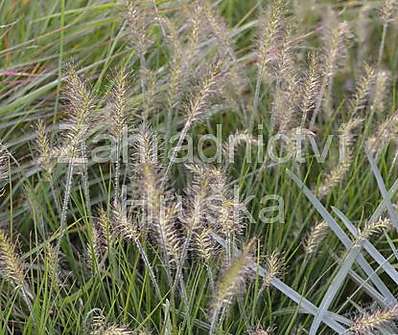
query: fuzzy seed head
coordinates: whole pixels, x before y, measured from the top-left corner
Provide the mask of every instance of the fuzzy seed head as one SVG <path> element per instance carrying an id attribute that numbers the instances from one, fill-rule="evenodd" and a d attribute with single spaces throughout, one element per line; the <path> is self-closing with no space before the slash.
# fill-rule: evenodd
<path id="1" fill-rule="evenodd" d="M 352 334 L 361 335 L 374 334 L 376 330 L 380 327 L 385 326 L 394 321 L 398 319 L 398 306 L 396 305 L 392 307 L 387 309 L 381 309 L 374 311 L 365 313 L 356 318 L 351 326 L 349 330 Z"/>
<path id="2" fill-rule="evenodd" d="M 16 247 L 8 238 L 2 230 L 0 230 L 0 275 L 7 280 L 17 287 L 24 287 L 24 276 L 23 265 L 16 251 Z"/>
<path id="3" fill-rule="evenodd" d="M 335 73 L 336 73 L 347 54 L 347 41 L 350 36 L 348 23 L 344 22 L 339 22 L 334 11 L 329 16 L 324 35 L 324 48 L 323 52 L 324 56 L 324 67 L 325 75 L 329 78 L 333 77 Z"/>
<path id="4" fill-rule="evenodd" d="M 140 194 L 140 200 L 143 201 L 146 212 L 146 217 L 149 225 L 159 222 L 159 218 L 163 199 L 167 198 L 166 193 L 162 188 L 164 176 L 162 167 L 159 165 L 157 153 L 157 140 L 155 134 L 145 125 L 141 125 L 136 136 L 135 158 L 136 181 L 138 185 L 138 189 Z"/>
<path id="5" fill-rule="evenodd" d="M 195 232 L 193 237 L 194 241 L 194 249 L 196 253 L 204 262 L 208 264 L 212 258 L 213 258 L 217 255 L 218 251 L 216 242 L 212 236 L 213 230 L 209 227 L 205 227 L 201 229 L 196 231 Z"/>
<path id="6" fill-rule="evenodd" d="M 123 133 L 124 128 L 127 127 L 127 74 L 125 69 L 121 68 L 115 75 L 112 84 L 112 88 L 110 96 L 110 100 L 111 104 L 110 110 L 111 126 L 110 131 L 112 135 L 115 139 L 120 139 Z M 108 120 L 105 121 L 109 122 Z"/>
<path id="7" fill-rule="evenodd" d="M 65 133 L 66 135 L 65 142 L 59 150 L 61 155 L 65 157 L 74 158 L 77 156 L 88 135 L 89 130 L 94 118 L 95 98 L 84 79 L 82 79 L 78 73 L 74 64 L 70 63 L 67 66 L 67 77 L 66 86 L 64 94 L 65 94 L 68 128 Z"/>
<path id="8" fill-rule="evenodd" d="M 363 241 L 369 239 L 372 235 L 376 235 L 379 234 L 390 227 L 391 224 L 389 219 L 385 218 L 380 218 L 379 220 L 372 222 L 367 222 L 363 228 L 359 230 L 358 239 L 357 237 L 358 242 Z"/>
<path id="9" fill-rule="evenodd" d="M 181 240 L 180 234 L 176 226 L 176 221 L 178 214 L 178 206 L 175 204 L 168 204 L 162 211 L 158 221 L 154 226 L 156 237 L 159 244 L 162 248 L 171 264 L 172 265 L 176 264 L 180 258 L 182 245 Z"/>
<path id="10" fill-rule="evenodd" d="M 255 241 L 253 240 L 245 245 L 241 254 L 233 259 L 229 265 L 227 265 L 226 269 L 219 280 L 214 302 L 214 311 L 219 310 L 222 306 L 230 304 L 233 300 L 242 290 L 246 283 L 253 273 L 253 266 L 255 265 L 255 261 L 252 255 L 252 251 Z"/>
<path id="11" fill-rule="evenodd" d="M 263 77 L 266 69 L 269 64 L 275 62 L 285 41 L 287 32 L 286 25 L 286 1 L 282 0 L 273 0 L 268 17 L 265 15 L 259 20 L 260 24 L 258 40 L 258 66 L 261 77 Z"/>
<path id="12" fill-rule="evenodd" d="M 371 153 L 377 153 L 381 151 L 392 139 L 396 138 L 398 131 L 398 110 L 392 114 L 393 115 L 389 117 L 377 127 L 375 134 L 367 140 L 367 147 Z"/>
<path id="13" fill-rule="evenodd" d="M 396 15 L 396 11 L 398 6 L 398 4 L 397 0 L 384 0 L 381 7 L 380 12 L 380 16 L 384 24 L 387 24 L 395 19 Z"/>
<path id="14" fill-rule="evenodd" d="M 189 126 L 195 122 L 203 119 L 209 116 L 208 109 L 210 99 L 214 97 L 218 92 L 220 88 L 221 82 L 220 82 L 225 73 L 222 62 L 219 60 L 212 65 L 210 67 L 207 73 L 201 81 L 197 88 L 196 92 L 190 101 L 187 111 L 187 121 L 186 121 Z"/>
<path id="15" fill-rule="evenodd" d="M 390 76 L 388 72 L 386 71 L 380 71 L 377 75 L 376 84 L 375 82 L 374 96 L 372 106 L 372 110 L 373 110 L 377 113 L 381 113 L 386 110 L 386 105 L 388 100 L 387 98 L 390 81 Z"/>
<path id="16" fill-rule="evenodd" d="M 365 65 L 364 73 L 358 82 L 355 93 L 350 103 L 351 107 L 352 115 L 356 116 L 364 111 L 369 103 L 372 90 L 375 83 L 376 77 L 375 72 L 373 68 L 367 65 Z"/>
<path id="17" fill-rule="evenodd" d="M 265 329 L 261 327 L 257 327 L 252 330 L 250 330 L 248 334 L 251 335 L 272 335 L 273 333 L 273 328 L 271 327 L 267 327 L 269 328 Z"/>
<path id="18" fill-rule="evenodd" d="M 110 242 L 111 231 L 110 230 L 110 222 L 107 214 L 102 207 L 99 211 L 98 219 L 95 220 L 92 226 L 91 233 L 92 244 L 92 248 L 88 248 L 90 259 L 95 263 L 99 264 L 102 259 L 107 253 Z M 120 215 L 124 215 L 121 212 Z"/>
<path id="19" fill-rule="evenodd" d="M 133 335 L 134 333 L 126 327 L 124 326 L 114 325 L 107 323 L 103 315 L 99 315 L 94 317 L 91 324 L 91 328 L 90 335 Z"/>
<path id="20" fill-rule="evenodd" d="M 51 283 L 54 288 L 59 288 L 60 286 L 59 265 L 59 258 L 57 253 L 55 249 L 50 245 L 52 244 L 48 244 L 45 249 L 45 251 L 44 258 L 48 273 Z"/>
<path id="21" fill-rule="evenodd" d="M 140 0 L 127 0 L 126 5 L 125 18 L 128 28 L 129 39 L 139 55 L 143 57 L 150 46 L 152 42 L 148 33 L 148 29 L 150 25 L 154 20 L 154 16 L 150 8 L 146 8 L 144 1 Z"/>
<path id="22" fill-rule="evenodd" d="M 46 175 L 49 179 L 52 174 L 53 168 L 54 166 L 52 157 L 53 153 L 53 149 L 51 148 L 49 139 L 48 139 L 46 127 L 43 121 L 39 120 L 36 124 L 36 140 L 37 150 L 39 154 L 38 162 L 42 169 L 46 172 Z"/>
<path id="23" fill-rule="evenodd" d="M 320 65 L 319 56 L 315 53 L 310 53 L 309 56 L 308 68 L 303 84 L 303 89 L 301 105 L 300 105 L 302 117 L 301 126 L 304 127 L 307 119 L 312 114 L 316 107 L 317 100 L 321 89 L 321 81 L 322 75 Z"/>
<path id="24" fill-rule="evenodd" d="M 139 239 L 140 234 L 138 228 L 132 219 L 128 217 L 125 206 L 123 206 L 119 201 L 114 201 L 112 208 L 112 219 L 114 228 L 118 233 L 119 237 L 128 241 L 134 241 Z M 101 233 L 105 235 L 105 232 Z M 102 237 L 103 240 L 106 237 Z M 101 231 L 103 229 L 101 226 Z"/>
<path id="25" fill-rule="evenodd" d="M 271 286 L 272 282 L 275 278 L 279 278 L 283 275 L 284 269 L 284 260 L 280 253 L 275 251 L 266 257 L 266 263 L 265 267 L 266 269 L 266 273 L 263 281 L 262 290 Z"/>
<path id="26" fill-rule="evenodd" d="M 318 223 L 311 228 L 311 230 L 305 239 L 304 244 L 304 249 L 305 253 L 307 256 L 311 256 L 315 254 L 319 248 L 319 247 L 326 236 L 328 232 L 328 226 L 326 222 L 324 221 L 320 221 L 322 222 Z"/>

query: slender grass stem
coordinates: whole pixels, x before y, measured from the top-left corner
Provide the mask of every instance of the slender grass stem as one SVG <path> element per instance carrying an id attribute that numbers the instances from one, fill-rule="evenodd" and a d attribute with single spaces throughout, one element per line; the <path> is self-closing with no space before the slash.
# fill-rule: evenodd
<path id="1" fill-rule="evenodd" d="M 160 300 L 162 299 L 162 297 L 160 289 L 154 272 L 150 262 L 144 248 L 139 240 L 135 240 L 135 243 L 138 249 L 145 264 L 147 269 L 153 285 Z"/>
<path id="2" fill-rule="evenodd" d="M 60 218 L 60 233 L 55 249 L 56 254 L 58 255 L 60 249 L 60 245 L 66 231 L 66 226 L 67 212 L 68 210 L 71 191 L 73 176 L 74 165 L 73 164 L 73 159 L 70 159 L 69 163 L 68 164 L 68 168 L 66 178 L 66 186 L 64 195 L 62 208 Z"/>

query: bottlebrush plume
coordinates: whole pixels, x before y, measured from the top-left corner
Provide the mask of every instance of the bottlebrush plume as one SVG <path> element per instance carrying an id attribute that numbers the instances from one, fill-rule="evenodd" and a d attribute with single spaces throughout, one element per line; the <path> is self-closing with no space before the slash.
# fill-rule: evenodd
<path id="1" fill-rule="evenodd" d="M 357 230 L 359 230 L 358 239 L 357 237 L 358 242 L 369 239 L 372 235 L 379 234 L 384 230 L 390 227 L 391 224 L 389 219 L 385 218 L 380 218 L 380 219 L 373 222 L 367 222 L 363 228 Z"/>
<path id="2" fill-rule="evenodd" d="M 342 63 L 346 57 L 347 53 L 347 42 L 350 37 L 349 27 L 346 22 L 340 22 L 335 12 L 331 11 L 328 15 L 323 37 L 323 42 L 324 46 L 323 50 L 324 60 L 324 69 L 326 77 L 329 78 L 333 77 Z"/>
<path id="3" fill-rule="evenodd" d="M 308 66 L 308 70 L 303 81 L 303 87 L 302 100 L 300 105 L 301 111 L 301 127 L 304 127 L 309 116 L 311 116 L 314 111 L 316 107 L 317 99 L 320 93 L 321 87 L 322 72 L 319 56 L 313 52 L 309 54 Z"/>
<path id="4" fill-rule="evenodd" d="M 0 275 L 7 280 L 17 287 L 24 287 L 24 274 L 23 265 L 16 251 L 16 247 L 8 238 L 2 230 L 0 230 Z"/>
<path id="5" fill-rule="evenodd" d="M 230 304 L 237 295 L 242 292 L 244 287 L 248 280 L 253 274 L 253 266 L 255 266 L 255 260 L 252 255 L 255 240 L 250 240 L 244 247 L 240 255 L 236 256 L 226 268 L 226 269 L 219 279 L 213 303 L 213 308 L 215 311 L 219 310 L 222 306 Z"/>
<path id="6" fill-rule="evenodd" d="M 187 165 L 188 169 L 193 172 L 193 179 L 191 184 L 186 193 L 188 205 L 183 215 L 182 220 L 187 231 L 196 231 L 197 229 L 201 229 L 207 224 L 206 221 L 209 210 L 209 200 L 211 189 L 211 184 L 212 180 L 211 169 L 201 165 Z"/>
<path id="7" fill-rule="evenodd" d="M 110 228 L 110 223 L 109 219 L 105 210 L 101 208 L 98 213 L 98 217 L 92 225 L 91 237 L 92 239 L 92 245 L 93 249 L 89 248 L 89 254 L 91 259 L 96 261 L 98 264 L 106 254 L 109 246 L 111 233 Z"/>
<path id="8" fill-rule="evenodd" d="M 67 76 L 65 92 L 65 96 L 67 116 L 66 122 L 68 123 L 68 127 L 65 133 L 66 137 L 63 145 L 60 149 L 61 154 L 69 158 L 75 158 L 80 151 L 81 145 L 85 143 L 89 130 L 92 125 L 94 118 L 95 98 L 88 86 L 85 80 L 80 77 L 73 62 L 72 63 L 67 64 Z"/>
<path id="9" fill-rule="evenodd" d="M 392 21 L 393 21 L 396 16 L 396 12 L 398 5 L 398 1 L 396 0 L 384 0 L 381 7 L 380 12 L 380 16 L 384 24 L 386 24 Z"/>
<path id="10" fill-rule="evenodd" d="M 46 127 L 43 121 L 39 120 L 36 124 L 36 140 L 37 150 L 39 154 L 38 162 L 40 166 L 45 172 L 47 177 L 49 178 L 51 177 L 54 166 L 53 158 L 54 150 L 51 146 L 47 134 Z"/>
<path id="11" fill-rule="evenodd" d="M 130 330 L 126 327 L 112 324 L 107 323 L 105 319 L 105 318 L 101 313 L 101 315 L 93 317 L 93 319 L 91 323 L 91 328 L 90 335 L 131 335 L 136 334 Z"/>
<path id="12" fill-rule="evenodd" d="M 380 152 L 383 148 L 385 146 L 392 140 L 396 138 L 398 133 L 398 111 L 395 111 L 392 116 L 389 117 L 377 127 L 375 134 L 370 137 L 367 141 L 367 147 L 372 153 L 376 153 Z"/>
<path id="13" fill-rule="evenodd" d="M 209 224 L 217 228 L 220 233 L 225 237 L 230 238 L 241 234 L 244 228 L 244 224 L 242 215 L 245 209 L 245 204 L 233 193 L 228 184 L 224 171 L 220 169 L 213 169 L 212 172 L 211 193 L 209 203 Z"/>
<path id="14" fill-rule="evenodd" d="M 115 200 L 112 207 L 112 220 L 114 229 L 121 238 L 130 241 L 134 241 L 138 239 L 140 235 L 138 228 L 132 219 L 127 216 L 126 209 L 121 203 Z"/>
<path id="15" fill-rule="evenodd" d="M 209 69 L 202 79 L 198 86 L 189 103 L 187 110 L 186 128 L 189 129 L 192 124 L 197 121 L 205 118 L 209 116 L 209 112 L 208 107 L 209 107 L 210 99 L 214 97 L 218 93 L 221 86 L 221 80 L 225 74 L 225 70 L 223 62 L 220 60 L 216 60 L 209 68 Z"/>
<path id="16" fill-rule="evenodd" d="M 364 73 L 360 79 L 357 84 L 356 90 L 354 95 L 350 102 L 351 108 L 351 115 L 356 116 L 362 113 L 369 103 L 371 96 L 370 96 L 374 86 L 376 78 L 375 72 L 373 68 L 367 65 L 365 65 Z"/>
<path id="17" fill-rule="evenodd" d="M 349 333 L 357 335 L 362 335 L 375 334 L 376 330 L 380 327 L 385 326 L 397 320 L 398 318 L 398 304 L 390 308 L 381 309 L 374 311 L 370 311 L 362 314 L 353 321 L 353 323 L 349 329 Z"/>
<path id="18" fill-rule="evenodd" d="M 157 140 L 155 134 L 146 125 L 142 125 L 139 129 L 136 138 L 136 155 L 135 164 L 137 172 L 136 180 L 141 197 L 145 210 L 145 220 L 147 224 L 146 229 L 150 230 L 155 235 L 155 239 L 163 249 L 167 258 L 174 263 L 178 258 L 180 254 L 181 248 L 180 232 L 177 228 L 177 218 L 180 210 L 178 205 L 173 202 L 173 198 L 171 192 L 165 189 L 166 185 L 165 178 L 162 166 L 158 163 Z"/>
<path id="19" fill-rule="evenodd" d="M 127 127 L 127 74 L 125 69 L 121 68 L 116 72 L 112 81 L 112 87 L 110 95 L 110 109 L 109 107 L 110 115 L 109 115 L 111 122 L 110 132 L 115 139 L 120 139 L 123 134 L 124 127 Z M 109 118 L 107 118 L 106 122 L 109 122 Z"/>
<path id="20" fill-rule="evenodd" d="M 144 1 L 138 0 L 127 0 L 126 3 L 125 19 L 127 24 L 128 30 L 128 34 L 129 39 L 139 55 L 142 60 L 142 58 L 152 43 L 152 41 L 149 35 L 148 30 L 151 23 L 155 21 L 153 13 L 151 8 L 146 8 Z"/>
<path id="21" fill-rule="evenodd" d="M 179 208 L 178 208 L 177 204 L 170 204 L 164 205 L 167 206 L 162 208 L 162 212 L 158 221 L 154 223 L 156 237 L 159 244 L 165 252 L 168 261 L 172 263 L 168 265 L 173 265 L 177 263 L 180 258 L 181 254 L 181 250 L 182 244 L 180 234 L 176 226 L 176 222 L 178 215 Z"/>
<path id="22" fill-rule="evenodd" d="M 273 329 L 270 327 L 269 327 L 266 329 L 265 329 L 261 327 L 257 327 L 252 330 L 249 331 L 249 335 L 272 335 L 273 333 Z"/>
<path id="23" fill-rule="evenodd" d="M 317 251 L 323 240 L 326 236 L 328 232 L 328 226 L 326 222 L 324 221 L 320 221 L 322 222 L 318 223 L 311 228 L 311 230 L 304 240 L 304 248 L 305 254 L 309 256 L 314 255 Z"/>
<path id="24" fill-rule="evenodd" d="M 196 253 L 205 263 L 209 263 L 211 259 L 213 259 L 218 253 L 218 245 L 211 234 L 215 233 L 211 227 L 205 227 L 201 229 L 194 232 L 194 249 Z"/>
<path id="25" fill-rule="evenodd" d="M 267 288 L 271 286 L 272 282 L 275 278 L 279 278 L 283 275 L 284 269 L 284 260 L 280 253 L 274 251 L 270 254 L 266 256 L 266 263 L 265 267 L 266 269 L 266 273 L 263 281 L 262 288 L 263 289 Z"/>
<path id="26" fill-rule="evenodd" d="M 258 67 L 261 78 L 264 76 L 266 68 L 277 60 L 278 55 L 280 52 L 280 48 L 283 47 L 286 37 L 286 24 L 285 20 L 286 12 L 286 1 L 282 0 L 273 0 L 268 16 L 264 14 L 260 21 L 257 56 Z"/>
<path id="27" fill-rule="evenodd" d="M 385 111 L 387 109 L 386 104 L 388 107 L 388 92 L 390 81 L 390 76 L 388 72 L 386 71 L 380 71 L 377 75 L 374 92 L 374 96 L 372 104 L 372 110 L 377 113 L 381 113 Z"/>
<path id="28" fill-rule="evenodd" d="M 163 170 L 160 165 L 158 159 L 158 154 L 157 137 L 149 127 L 143 124 L 138 129 L 135 139 L 135 151 L 133 157 L 134 165 L 136 173 L 135 181 L 138 185 L 140 200 L 143 201 L 146 213 L 146 220 L 149 225 L 153 222 L 158 222 L 161 209 L 161 203 L 162 199 L 166 198 L 166 193 L 163 186 L 163 181 L 164 177 Z"/>

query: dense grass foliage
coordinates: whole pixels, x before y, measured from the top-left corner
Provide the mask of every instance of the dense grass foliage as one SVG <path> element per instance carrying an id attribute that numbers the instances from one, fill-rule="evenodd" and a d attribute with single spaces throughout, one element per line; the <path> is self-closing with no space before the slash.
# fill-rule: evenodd
<path id="1" fill-rule="evenodd" d="M 397 1 L 238 0 L 46 1 L 0 0 L 0 334 L 166 334 L 394 334 L 398 333 L 397 212 L 397 146 L 398 118 L 396 102 L 397 38 Z"/>

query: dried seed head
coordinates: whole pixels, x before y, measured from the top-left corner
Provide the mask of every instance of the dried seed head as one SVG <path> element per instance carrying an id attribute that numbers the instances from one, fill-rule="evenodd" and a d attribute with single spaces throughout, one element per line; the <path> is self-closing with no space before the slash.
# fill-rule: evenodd
<path id="1" fill-rule="evenodd" d="M 350 36 L 348 23 L 344 22 L 339 22 L 338 18 L 335 12 L 330 12 L 330 15 L 328 15 L 326 24 L 325 25 L 326 28 L 324 32 L 324 46 L 323 50 L 324 58 L 324 67 L 325 75 L 330 78 L 334 76 L 340 66 L 345 58 L 347 54 L 347 42 Z"/>
<path id="2" fill-rule="evenodd" d="M 397 137 L 398 131 L 398 110 L 386 120 L 378 126 L 374 135 L 367 140 L 367 147 L 372 153 L 376 153 L 380 152 L 383 148 L 385 146 L 393 139 Z"/>
<path id="3" fill-rule="evenodd" d="M 240 255 L 236 256 L 227 267 L 218 282 L 213 304 L 213 313 L 219 311 L 221 307 L 230 304 L 237 295 L 242 292 L 246 283 L 253 273 L 253 268 L 255 265 L 255 261 L 252 255 L 252 250 L 255 244 L 255 240 L 252 240 L 246 244 Z"/>
<path id="4" fill-rule="evenodd" d="M 194 249 L 196 253 L 204 262 L 208 264 L 212 258 L 216 256 L 218 252 L 218 246 L 216 242 L 212 236 L 213 230 L 209 227 L 205 227 L 201 229 L 196 231 L 193 236 L 194 242 Z"/>
<path id="5" fill-rule="evenodd" d="M 104 256 L 106 255 L 109 246 L 111 233 L 110 230 L 110 222 L 107 214 L 104 209 L 101 208 L 99 211 L 99 217 L 94 222 L 92 226 L 91 236 L 92 242 L 92 248 L 88 248 L 90 258 L 93 262 L 99 264 Z"/>
<path id="6" fill-rule="evenodd" d="M 174 265 L 178 263 L 181 255 L 181 241 L 180 234 L 178 230 L 176 225 L 176 221 L 178 214 L 178 206 L 175 204 L 167 204 L 165 208 L 163 208 L 159 219 L 154 226 L 154 231 L 156 235 L 157 241 L 164 251 L 168 261 L 171 262 L 170 265 Z"/>
<path id="7" fill-rule="evenodd" d="M 304 244 L 304 249 L 306 256 L 310 256 L 314 255 L 317 251 L 323 240 L 326 236 L 328 232 L 328 226 L 325 221 L 320 221 L 322 222 L 318 223 L 311 228 L 311 230 L 305 239 Z"/>
<path id="8" fill-rule="evenodd" d="M 110 132 L 115 139 L 119 139 L 123 136 L 123 131 L 127 125 L 127 74 L 125 68 L 121 68 L 114 76 L 112 82 L 112 89 L 110 95 L 110 117 L 111 123 L 110 128 Z M 109 119 L 107 118 L 106 122 L 109 122 Z"/>
<path id="9" fill-rule="evenodd" d="M 392 21 L 396 18 L 396 12 L 398 5 L 398 4 L 397 0 L 384 0 L 380 10 L 380 16 L 384 24 L 387 24 Z"/>
<path id="10" fill-rule="evenodd" d="M 209 225 L 213 227 L 217 227 L 220 233 L 225 237 L 229 238 L 241 234 L 244 228 L 244 224 L 242 215 L 245 210 L 245 204 L 241 202 L 237 194 L 233 193 L 230 189 L 224 171 L 220 169 L 214 168 L 208 171 L 211 189 L 208 201 L 209 206 L 208 219 Z"/>
<path id="11" fill-rule="evenodd" d="M 242 214 L 245 207 L 243 203 L 239 202 L 235 199 L 223 199 L 219 208 L 219 213 L 218 222 L 221 232 L 224 236 L 229 237 L 241 234 L 244 228 L 242 221 Z"/>
<path id="12" fill-rule="evenodd" d="M 302 90 L 300 86 L 300 80 L 299 73 L 297 69 L 297 65 L 296 54 L 294 50 L 294 44 L 289 41 L 290 34 L 288 34 L 285 42 L 276 56 L 275 64 L 273 64 L 273 77 L 275 84 L 275 88 L 274 99 L 272 109 L 272 124 L 273 128 L 278 130 L 279 133 L 285 133 L 295 126 L 297 120 L 297 116 L 300 112 L 300 106 L 302 98 Z"/>
<path id="13" fill-rule="evenodd" d="M 279 252 L 274 251 L 269 255 L 266 258 L 266 266 L 265 264 L 266 273 L 263 281 L 262 288 L 263 289 L 267 288 L 271 286 L 272 282 L 275 278 L 279 278 L 283 275 L 284 269 L 284 259 Z"/>
<path id="14" fill-rule="evenodd" d="M 386 106 L 388 103 L 387 97 L 388 93 L 390 77 L 389 73 L 386 71 L 380 71 L 377 75 L 377 77 L 375 85 L 374 96 L 372 104 L 372 110 L 376 112 L 377 113 L 381 113 L 385 111 L 386 110 Z"/>
<path id="15" fill-rule="evenodd" d="M 55 249 L 49 244 L 45 247 L 44 259 L 50 280 L 53 288 L 59 289 L 60 285 L 59 266 L 59 258 L 57 253 Z"/>
<path id="16" fill-rule="evenodd" d="M 351 109 L 352 113 L 351 115 L 356 116 L 364 111 L 368 105 L 370 100 L 370 95 L 372 91 L 373 87 L 375 83 L 376 77 L 374 69 L 367 65 L 365 65 L 365 69 L 364 73 L 358 82 L 355 93 L 353 97 L 350 102 Z"/>
<path id="17" fill-rule="evenodd" d="M 209 198 L 211 194 L 211 185 L 213 177 L 213 168 L 197 164 L 185 165 L 193 174 L 192 182 L 186 193 L 188 205 L 181 219 L 185 227 L 188 232 L 194 232 L 198 230 L 202 230 L 207 224 L 207 220 L 209 213 L 210 200 Z"/>
<path id="18" fill-rule="evenodd" d="M 274 331 L 275 330 L 271 327 L 267 327 L 269 328 L 265 329 L 261 327 L 255 327 L 254 329 L 250 330 L 248 334 L 251 335 L 272 335 Z"/>
<path id="19" fill-rule="evenodd" d="M 94 118 L 95 98 L 88 86 L 85 80 L 80 77 L 74 64 L 70 63 L 67 66 L 67 76 L 65 92 L 66 107 L 68 116 L 67 117 L 68 128 L 65 133 L 66 137 L 65 142 L 59 150 L 61 155 L 68 158 L 76 158 L 88 135 L 89 130 Z"/>
<path id="20" fill-rule="evenodd" d="M 309 53 L 308 69 L 304 81 L 302 89 L 303 89 L 302 93 L 301 110 L 302 117 L 301 122 L 301 127 L 305 126 L 308 116 L 311 116 L 315 109 L 320 92 L 321 88 L 321 84 L 322 70 L 320 65 L 319 56 L 315 53 Z"/>
<path id="21" fill-rule="evenodd" d="M 391 223 L 389 219 L 385 218 L 380 218 L 379 220 L 372 222 L 367 222 L 363 228 L 359 230 L 357 241 L 360 242 L 364 240 L 369 239 L 372 235 L 379 234 L 386 229 L 390 227 Z"/>
<path id="22" fill-rule="evenodd" d="M 187 10 L 188 21 L 190 24 L 190 31 L 188 39 L 188 44 L 186 56 L 188 63 L 193 63 L 199 55 L 199 45 L 202 40 L 206 35 L 206 28 L 204 24 L 203 6 L 203 2 L 199 1 L 196 1 L 184 8 Z"/>
<path id="23" fill-rule="evenodd" d="M 210 66 L 206 74 L 202 79 L 197 88 L 196 91 L 189 103 L 187 111 L 187 120 L 186 122 L 188 130 L 192 124 L 197 121 L 208 117 L 209 113 L 208 106 L 209 108 L 210 99 L 217 95 L 220 89 L 221 85 L 221 80 L 225 74 L 225 69 L 223 69 L 223 63 L 219 60 L 218 60 Z"/>
<path id="24" fill-rule="evenodd" d="M 158 160 L 157 145 L 157 139 L 154 133 L 146 125 L 142 125 L 139 129 L 136 135 L 135 160 L 136 181 L 138 185 L 138 191 L 140 195 L 140 200 L 143 201 L 146 212 L 146 222 L 150 225 L 159 221 L 159 219 L 161 208 L 161 202 L 165 199 L 167 195 L 164 189 L 162 188 L 164 176 L 163 170 L 159 164 Z"/>
<path id="25" fill-rule="evenodd" d="M 127 0 L 126 3 L 125 19 L 128 27 L 129 39 L 136 50 L 140 57 L 143 57 L 150 46 L 152 42 L 148 33 L 148 29 L 151 23 L 155 21 L 153 13 L 151 9 L 146 7 L 144 1 L 138 0 Z"/>
<path id="26" fill-rule="evenodd" d="M 205 1 L 203 8 L 204 13 L 203 14 L 208 24 L 217 40 L 218 44 L 219 53 L 224 57 L 229 57 L 233 59 L 235 58 L 233 48 L 233 42 L 230 37 L 230 33 L 223 17 L 216 12 L 209 2 Z"/>
<path id="27" fill-rule="evenodd" d="M 106 322 L 105 317 L 104 317 L 101 312 L 101 315 L 93 317 L 93 319 L 91 323 L 91 327 L 90 335 L 133 335 L 134 333 L 126 327 L 124 326 L 113 325 Z"/>
<path id="28" fill-rule="evenodd" d="M 385 309 L 381 309 L 374 311 L 364 313 L 355 319 L 353 323 L 349 329 L 350 332 L 357 335 L 361 335 L 374 334 L 377 329 L 397 320 L 398 316 L 398 306 L 396 305 L 391 308 Z"/>
<path id="29" fill-rule="evenodd" d="M 279 54 L 285 42 L 287 33 L 286 24 L 286 1 L 282 0 L 273 0 L 269 14 L 270 15 L 265 15 L 259 20 L 260 24 L 258 40 L 258 65 L 261 78 L 264 76 L 266 68 L 277 60 Z"/>
<path id="30" fill-rule="evenodd" d="M 2 230 L 0 230 L 0 275 L 17 287 L 24 287 L 24 276 L 23 265 L 16 251 L 15 245 L 10 241 Z"/>
<path id="31" fill-rule="evenodd" d="M 47 136 L 47 132 L 46 127 L 43 121 L 39 120 L 36 124 L 36 140 L 37 150 L 39 154 L 38 162 L 40 166 L 45 172 L 47 178 L 51 178 L 52 172 L 54 167 L 53 158 L 53 150 L 50 145 L 50 142 Z"/>
<path id="32" fill-rule="evenodd" d="M 179 106 L 184 89 L 184 83 L 186 83 L 189 71 L 189 65 L 185 56 L 185 51 L 182 46 L 177 30 L 172 21 L 165 18 L 161 18 L 161 24 L 166 27 L 167 31 L 166 40 L 168 42 L 171 55 L 171 58 L 169 62 L 169 74 L 167 94 L 167 101 L 169 109 L 174 109 Z"/>
<path id="33" fill-rule="evenodd" d="M 119 237 L 126 240 L 130 241 L 134 241 L 138 239 L 140 235 L 137 227 L 132 219 L 128 217 L 125 206 L 123 206 L 119 201 L 114 201 L 112 208 L 112 219 L 114 228 L 117 232 Z"/>

